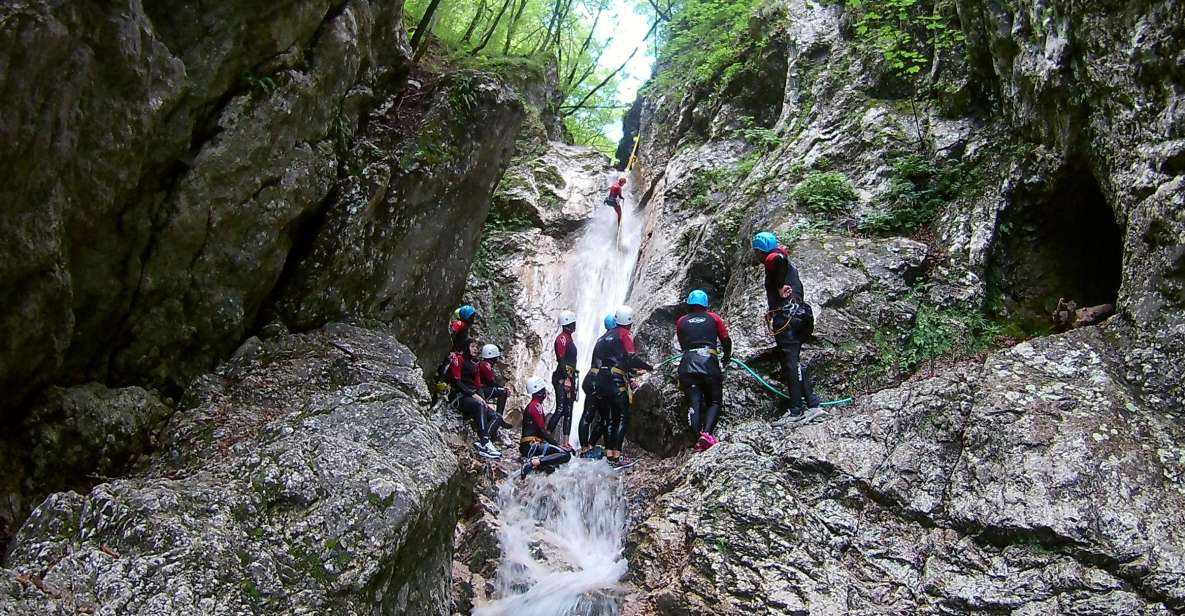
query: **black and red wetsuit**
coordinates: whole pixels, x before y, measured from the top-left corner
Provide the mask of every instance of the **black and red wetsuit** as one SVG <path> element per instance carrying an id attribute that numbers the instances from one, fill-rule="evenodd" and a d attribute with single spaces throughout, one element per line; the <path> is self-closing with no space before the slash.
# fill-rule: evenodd
<path id="1" fill-rule="evenodd" d="M 767 298 L 767 304 L 772 314 L 772 325 L 776 333 L 775 340 L 783 355 L 783 377 L 789 388 L 789 407 L 793 411 L 817 404 L 807 371 L 800 362 L 802 340 L 796 328 L 788 326 L 789 316 L 785 310 L 791 305 L 802 302 L 804 298 L 803 286 L 797 270 L 790 261 L 788 250 L 783 246 L 778 246 L 763 259 L 765 275 L 764 286 Z M 790 292 L 783 296 L 787 287 Z"/>
<path id="2" fill-rule="evenodd" d="M 689 400 L 689 425 L 695 433 L 713 433 L 722 405 L 723 379 L 722 365 L 718 356 L 722 350 L 725 363 L 731 356 L 731 341 L 727 327 L 719 315 L 700 307 L 693 307 L 691 312 L 679 318 L 676 323 L 676 334 L 682 353 L 678 373 L 679 381 Z"/>
<path id="3" fill-rule="evenodd" d="M 571 326 L 565 326 L 557 336 L 554 342 L 554 348 L 557 364 L 556 368 L 552 375 L 552 384 L 556 393 L 556 408 L 548 423 L 549 430 L 556 434 L 556 428 L 562 421 L 562 430 L 557 436 L 562 441 L 566 441 L 570 435 L 573 406 L 576 396 L 577 366 L 577 351 L 572 335 Z"/>
<path id="4" fill-rule="evenodd" d="M 598 340 L 593 352 L 593 363 L 599 366 L 597 392 L 608 400 L 609 416 L 606 428 L 606 449 L 613 451 L 620 451 L 628 430 L 630 405 L 632 397 L 629 381 L 636 369 L 650 370 L 651 366 L 637 358 L 631 332 L 627 326 L 619 326 L 605 334 Z"/>
<path id="5" fill-rule="evenodd" d="M 609 189 L 608 194 L 605 200 L 605 204 L 614 208 L 619 223 L 620 223 L 621 217 L 621 202 L 624 198 L 622 193 L 623 189 L 622 185 L 618 183 L 614 183 Z"/>
<path id="6" fill-rule="evenodd" d="M 521 455 L 529 459 L 538 456 L 540 460 L 539 470 L 550 471 L 567 462 L 571 459 L 571 453 L 558 445 L 546 426 L 542 406 L 545 393 L 535 395 L 523 410 L 522 432 L 519 448 Z"/>
<path id="7" fill-rule="evenodd" d="M 460 409 L 463 415 L 473 420 L 476 431 L 483 445 L 493 437 L 501 423 L 501 417 L 479 398 L 483 383 L 478 362 L 467 352 L 451 353 L 449 360 L 449 372 Z"/>
<path id="8" fill-rule="evenodd" d="M 472 321 L 467 321 L 462 319 L 458 319 L 451 322 L 449 326 L 449 331 L 451 338 L 451 352 L 462 352 L 467 351 L 471 338 Z"/>
<path id="9" fill-rule="evenodd" d="M 505 408 L 508 396 L 508 390 L 500 384 L 495 374 L 493 367 L 494 363 L 494 359 L 484 359 L 479 362 L 479 374 L 482 384 L 481 395 L 488 401 L 496 401 L 496 410 L 499 417 L 503 417 L 505 413 Z"/>

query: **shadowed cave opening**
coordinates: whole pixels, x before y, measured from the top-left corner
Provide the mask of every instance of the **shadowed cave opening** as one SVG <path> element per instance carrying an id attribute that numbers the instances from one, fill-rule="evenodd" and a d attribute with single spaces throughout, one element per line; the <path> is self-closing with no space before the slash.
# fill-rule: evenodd
<path id="1" fill-rule="evenodd" d="M 1022 337 L 1046 334 L 1054 330 L 1052 315 L 1061 299 L 1074 302 L 1079 308 L 1115 303 L 1122 278 L 1123 234 L 1096 179 L 1084 164 L 1071 165 L 1044 188 L 1018 196 L 1000 216 L 998 234 L 988 269 L 990 312 L 1009 324 L 1008 333 Z"/>

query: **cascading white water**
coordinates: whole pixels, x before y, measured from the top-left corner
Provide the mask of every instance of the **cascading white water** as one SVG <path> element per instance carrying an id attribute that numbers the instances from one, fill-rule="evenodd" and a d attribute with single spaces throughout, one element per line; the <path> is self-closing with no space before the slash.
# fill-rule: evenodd
<path id="1" fill-rule="evenodd" d="M 523 481 L 511 476 L 500 486 L 498 498 L 499 538 L 502 552 L 497 581 L 496 600 L 475 610 L 478 616 L 614 616 L 621 611 L 618 584 L 628 569 L 622 553 L 625 535 L 624 497 L 620 475 L 603 462 L 576 459 L 550 475 L 534 474 Z M 577 313 L 576 343 L 581 374 L 587 374 L 595 341 L 603 331 L 602 320 L 625 300 L 638 253 L 642 224 L 632 186 L 628 184 L 620 231 L 611 208 L 598 204 L 564 267 L 561 288 L 571 310 Z M 574 407 L 571 441 L 576 444 L 583 396 Z M 619 175 L 606 173 L 606 189 Z"/>
<path id="2" fill-rule="evenodd" d="M 512 476 L 500 486 L 498 498 L 499 539 L 502 551 L 496 583 L 497 600 L 476 610 L 476 616 L 613 616 L 620 613 L 621 596 L 617 585 L 628 569 L 622 553 L 625 529 L 625 508 L 621 475 L 603 462 L 576 459 L 550 475 L 532 475 L 523 482 Z"/>
<path id="3" fill-rule="evenodd" d="M 590 219 L 566 269 L 566 288 L 578 318 L 575 340 L 578 351 L 578 366 L 581 375 L 586 375 L 591 365 L 592 350 L 598 337 L 604 332 L 603 319 L 624 302 L 629 291 L 630 281 L 637 259 L 643 223 L 642 217 L 636 206 L 636 186 L 631 177 L 624 194 L 621 228 L 617 228 L 612 208 L 601 205 Z M 573 409 L 573 444 L 579 440 L 576 434 L 585 399 L 582 394 Z M 619 177 L 615 172 L 607 175 L 606 187 Z"/>

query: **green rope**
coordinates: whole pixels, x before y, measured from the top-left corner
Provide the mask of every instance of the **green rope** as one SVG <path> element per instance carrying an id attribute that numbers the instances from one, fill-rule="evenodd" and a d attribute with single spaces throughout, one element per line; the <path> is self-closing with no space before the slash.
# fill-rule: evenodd
<path id="1" fill-rule="evenodd" d="M 731 357 L 731 362 L 739 366 L 755 379 L 762 386 L 774 394 L 787 400 L 791 397 L 772 385 L 747 364 L 735 357 Z M 819 404 L 822 407 L 839 406 L 849 404 L 853 402 L 852 397 L 828 401 Z M 681 358 L 682 354 L 677 354 L 669 357 L 654 367 L 656 370 L 661 367 L 674 361 Z"/>

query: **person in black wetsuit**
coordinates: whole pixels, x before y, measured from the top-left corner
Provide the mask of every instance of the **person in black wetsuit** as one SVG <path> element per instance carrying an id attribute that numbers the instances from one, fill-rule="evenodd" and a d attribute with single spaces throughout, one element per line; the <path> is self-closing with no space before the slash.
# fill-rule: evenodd
<path id="1" fill-rule="evenodd" d="M 570 436 L 573 405 L 576 400 L 578 375 L 577 370 L 577 351 L 572 335 L 576 328 L 576 314 L 565 309 L 559 316 L 561 331 L 555 339 L 554 344 L 557 366 L 552 375 L 552 384 L 556 394 L 556 407 L 548 422 L 548 431 L 557 435 L 563 445 L 568 445 Z M 557 432 L 556 427 L 561 427 L 563 431 Z"/>
<path id="2" fill-rule="evenodd" d="M 481 396 L 487 401 L 495 404 L 498 417 L 501 418 L 505 416 L 505 409 L 509 392 L 507 388 L 500 384 L 494 370 L 494 365 L 501 356 L 500 350 L 495 344 L 486 344 L 481 348 L 479 367 L 479 375 L 482 383 Z M 501 427 L 511 427 L 503 421 L 500 421 Z"/>
<path id="3" fill-rule="evenodd" d="M 520 472 L 520 477 L 524 477 L 533 470 L 554 471 L 557 467 L 570 461 L 572 456 L 569 449 L 560 445 L 546 427 L 542 406 L 547 394 L 545 381 L 538 377 L 528 378 L 527 391 L 531 398 L 523 413 L 522 430 L 519 447 L 520 453 L 526 460 Z"/>
<path id="4" fill-rule="evenodd" d="M 612 466 L 626 466 L 631 464 L 620 454 L 628 428 L 632 393 L 632 380 L 637 370 L 652 370 L 650 366 L 637 357 L 631 333 L 633 309 L 623 305 L 615 313 L 616 327 L 601 337 L 594 348 L 593 363 L 599 367 L 597 388 L 598 394 L 607 397 L 609 409 L 609 419 L 606 429 L 606 458 Z"/>
<path id="5" fill-rule="evenodd" d="M 492 439 L 498 427 L 502 426 L 502 420 L 480 394 L 482 387 L 479 366 L 474 352 L 476 344 L 471 344 L 465 351 L 451 354 L 449 364 L 449 372 L 454 390 L 454 395 L 458 400 L 458 406 L 463 416 L 472 420 L 479 440 L 473 444 L 479 455 L 486 458 L 500 458 L 501 454 L 494 445 Z"/>
<path id="6" fill-rule="evenodd" d="M 755 263 L 764 268 L 764 284 L 769 312 L 769 321 L 778 347 L 783 355 L 783 377 L 789 389 L 789 399 L 786 412 L 782 420 L 793 423 L 808 421 L 826 413 L 819 407 L 820 401 L 814 394 L 807 371 L 800 363 L 801 344 L 810 334 L 813 327 L 813 317 L 804 301 L 804 290 L 797 270 L 790 261 L 788 250 L 780 244 L 773 233 L 761 232 L 756 235 L 752 243 Z"/>
<path id="7" fill-rule="evenodd" d="M 597 386 L 600 367 L 594 355 L 589 372 L 582 380 L 582 390 L 585 394 L 585 403 L 578 429 L 580 440 L 582 457 L 589 455 L 605 433 L 609 418 L 608 400 L 600 394 Z M 608 314 L 603 321 L 607 334 L 616 328 L 615 314 Z"/>
<path id="8" fill-rule="evenodd" d="M 707 293 L 701 290 L 694 290 L 688 295 L 687 302 L 690 312 L 676 320 L 676 334 L 682 353 L 678 371 L 679 382 L 689 401 L 689 425 L 698 435 L 696 451 L 706 450 L 717 443 L 714 430 L 723 403 L 723 372 L 719 354 L 723 351 L 723 364 L 727 365 L 731 357 L 732 345 L 728 330 L 722 318 L 714 312 L 708 310 L 709 300 Z"/>

